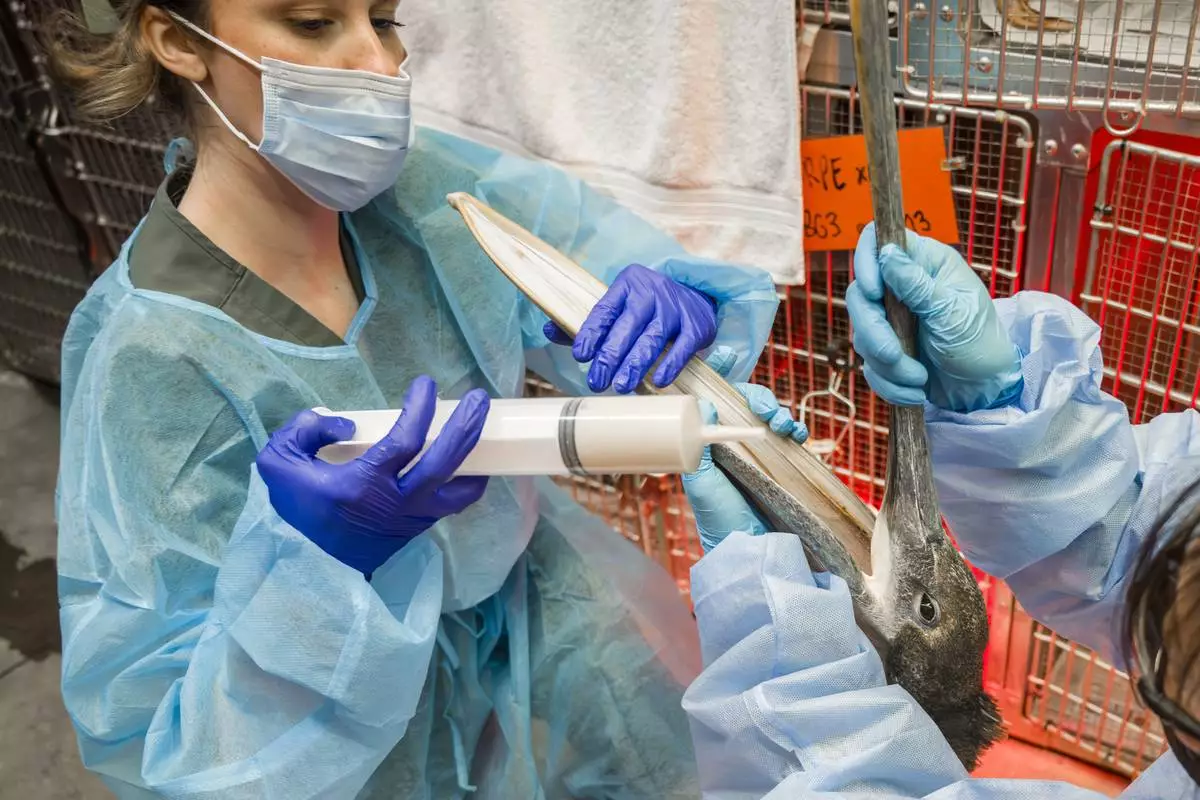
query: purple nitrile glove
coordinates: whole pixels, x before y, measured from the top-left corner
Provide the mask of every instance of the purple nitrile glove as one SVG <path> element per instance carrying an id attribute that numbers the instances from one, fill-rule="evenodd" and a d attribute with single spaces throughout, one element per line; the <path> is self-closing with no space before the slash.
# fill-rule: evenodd
<path id="1" fill-rule="evenodd" d="M 635 264 L 624 269 L 596 305 L 573 341 L 552 322 L 545 326 L 545 334 L 554 344 L 573 345 L 573 356 L 581 363 L 592 362 L 588 375 L 588 386 L 595 392 L 602 392 L 613 386 L 619 394 L 630 393 L 639 385 L 673 340 L 674 344 L 653 377 L 654 384 L 661 388 L 672 384 L 692 357 L 712 344 L 717 334 L 716 304 L 709 296 L 646 267 Z"/>
<path id="2" fill-rule="evenodd" d="M 348 419 L 303 411 L 275 433 L 257 457 L 258 470 L 268 489 L 271 502 L 279 516 L 329 554 L 368 577 L 409 542 L 444 518 L 459 513 L 483 497 L 488 481 L 487 477 L 451 477 L 479 441 L 491 402 L 483 390 L 468 392 L 426 453 L 402 476 L 398 474 L 422 451 L 437 407 L 436 384 L 424 375 L 410 384 L 402 413 L 390 432 L 357 460 L 335 466 L 316 457 L 319 449 L 352 436 L 356 426 Z"/>

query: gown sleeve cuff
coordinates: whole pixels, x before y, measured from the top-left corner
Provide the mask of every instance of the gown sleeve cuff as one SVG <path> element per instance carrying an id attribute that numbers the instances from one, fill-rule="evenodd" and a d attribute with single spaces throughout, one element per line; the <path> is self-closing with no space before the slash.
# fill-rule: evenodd
<path id="1" fill-rule="evenodd" d="M 663 258 L 649 267 L 684 285 L 703 293 L 715 303 L 717 317 L 717 336 L 713 344 L 700 355 L 706 357 L 719 347 L 731 348 L 737 360 L 727 378 L 731 382 L 745 382 L 750 378 L 770 335 L 779 304 L 779 298 L 771 275 L 761 269 L 682 255 Z"/>
<path id="2" fill-rule="evenodd" d="M 1003 579 L 1068 547 L 1079 535 L 1105 515 L 1126 492 L 1138 474 L 1137 450 L 1125 405 L 1100 389 L 1104 376 L 1098 325 L 1064 299 L 1048 294 L 1029 292 L 996 303 L 1014 345 L 1023 353 L 1021 397 L 1001 406 L 963 414 L 926 405 L 926 418 L 940 504 L 967 558 L 990 574 Z"/>
<path id="3" fill-rule="evenodd" d="M 1034 292 L 1027 292 L 995 301 L 998 312 L 1021 358 L 1021 372 L 1005 391 L 985 409 L 969 412 L 955 412 L 926 403 L 926 418 L 932 424 L 948 423 L 965 426 L 1011 425 L 1027 416 L 1037 417 L 1052 414 L 1071 401 L 1101 403 L 1104 397 L 1100 389 L 1103 367 L 1099 343 L 1100 331 L 1097 325 L 1080 310 L 1058 296 Z"/>
<path id="4" fill-rule="evenodd" d="M 400 680 L 398 665 L 429 664 L 440 616 L 442 593 L 442 554 L 427 536 L 413 541 L 366 581 L 361 573 L 339 562 L 278 518 L 266 497 L 266 489 L 255 470 L 246 509 L 229 542 L 215 589 L 212 620 L 220 624 L 259 667 L 281 678 L 311 690 L 337 704 L 351 718 L 371 726 L 386 726 L 412 715 L 424 683 L 424 674 Z M 392 697 L 380 698 L 378 688 L 392 686 Z"/>

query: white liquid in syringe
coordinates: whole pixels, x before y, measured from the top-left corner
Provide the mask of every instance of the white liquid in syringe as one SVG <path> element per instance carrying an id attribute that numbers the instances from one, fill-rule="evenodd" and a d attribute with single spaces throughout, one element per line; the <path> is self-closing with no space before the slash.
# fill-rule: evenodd
<path id="1" fill-rule="evenodd" d="M 748 440 L 765 437 L 765 429 L 704 425 L 696 398 L 677 396 L 493 399 L 480 441 L 455 474 L 503 476 L 640 474 L 645 473 L 676 474 L 697 470 L 705 444 Z M 318 413 L 349 418 L 357 425 L 353 439 L 323 448 L 318 456 L 332 463 L 343 463 L 361 455 L 390 431 L 400 414 L 398 410 L 339 412 L 317 409 Z M 426 447 L 433 441 L 457 406 L 457 401 L 439 401 Z"/>

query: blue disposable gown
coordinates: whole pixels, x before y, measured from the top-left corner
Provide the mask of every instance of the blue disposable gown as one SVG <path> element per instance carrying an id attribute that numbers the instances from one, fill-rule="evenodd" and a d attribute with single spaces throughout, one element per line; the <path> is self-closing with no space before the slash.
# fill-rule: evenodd
<path id="1" fill-rule="evenodd" d="M 1008 582 L 1028 612 L 1061 633 L 1113 660 L 1124 582 L 1141 543 L 1159 515 L 1200 473 L 1200 417 L 1194 411 L 1165 415 L 1146 425 L 1131 426 L 1124 405 L 1100 390 L 1102 370 L 1098 327 L 1070 303 L 1049 295 L 1029 293 L 998 303 L 1003 320 L 1024 355 L 1024 395 L 1010 408 L 962 414 L 927 409 L 940 502 L 961 546 L 973 563 Z M 754 537 L 739 533 L 729 537 L 693 569 L 693 593 L 706 668 L 686 693 L 705 798 L 928 798 L 932 800 L 1098 800 L 1104 796 L 1056 781 L 971 780 L 930 718 L 900 686 L 886 685 L 880 659 L 855 624 L 847 585 L 834 575 L 811 573 L 798 538 L 783 533 Z M 1123 800 L 1198 800 L 1200 791 L 1169 752 L 1152 765 L 1122 796 Z"/>
<path id="2" fill-rule="evenodd" d="M 665 572 L 544 480 L 494 480 L 481 503 L 414 540 L 367 582 L 279 519 L 252 464 L 269 433 L 302 408 L 395 409 L 413 377 L 430 373 L 448 398 L 480 384 L 499 396 L 520 396 L 527 363 L 570 393 L 583 391 L 585 372 L 562 348 L 552 353 L 540 329 L 545 320 L 490 263 L 445 201 L 447 192 L 468 191 L 540 235 L 606 280 L 630 262 L 643 262 L 707 293 L 718 302 L 718 342 L 738 354 L 734 377 L 747 377 L 769 332 L 778 299 L 766 273 L 691 258 L 670 238 L 561 172 L 431 131 L 421 131 L 397 188 L 345 220 L 356 245 L 366 296 L 342 346 L 312 349 L 248 332 L 215 308 L 130 285 L 126 249 L 77 308 L 64 341 L 62 447 L 58 500 L 63 695 L 86 763 L 121 797 L 244 798 L 457 797 L 476 784 L 478 797 L 694 797 L 698 793 L 695 764 L 680 696 L 700 668 L 695 623 Z"/>

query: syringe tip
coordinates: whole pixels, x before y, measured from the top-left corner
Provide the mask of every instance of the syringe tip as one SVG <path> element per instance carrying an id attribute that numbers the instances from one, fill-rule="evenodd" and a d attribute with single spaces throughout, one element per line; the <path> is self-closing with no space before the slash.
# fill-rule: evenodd
<path id="1" fill-rule="evenodd" d="M 766 428 L 730 426 L 724 425 L 710 425 L 703 428 L 701 432 L 701 440 L 706 444 L 750 441 L 765 438 L 766 434 Z"/>

